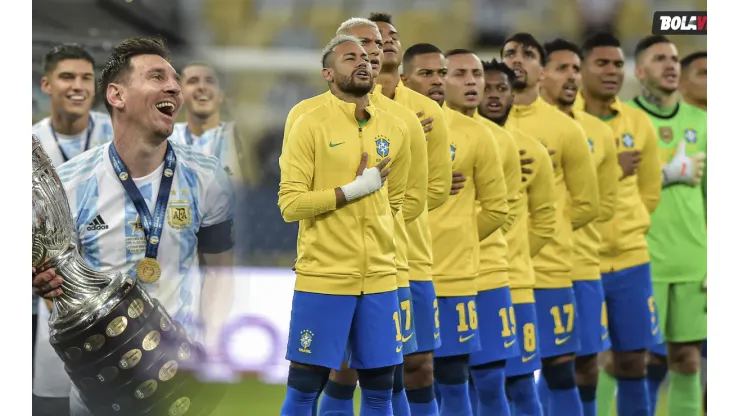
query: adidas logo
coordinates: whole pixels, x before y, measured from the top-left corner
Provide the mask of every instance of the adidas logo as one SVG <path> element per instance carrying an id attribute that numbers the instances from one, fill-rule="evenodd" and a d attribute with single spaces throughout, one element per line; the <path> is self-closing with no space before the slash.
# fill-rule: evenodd
<path id="1" fill-rule="evenodd" d="M 108 229 L 109 227 L 104 221 L 101 215 L 97 215 L 97 217 L 87 225 L 87 231 L 99 231 Z"/>

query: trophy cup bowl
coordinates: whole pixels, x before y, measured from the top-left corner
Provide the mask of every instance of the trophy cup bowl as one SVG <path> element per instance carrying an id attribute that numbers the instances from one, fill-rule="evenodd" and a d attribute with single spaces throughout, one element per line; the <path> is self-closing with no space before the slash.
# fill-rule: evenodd
<path id="1" fill-rule="evenodd" d="M 37 137 L 33 135 L 32 203 L 33 207 L 32 236 L 32 262 L 37 271 L 53 268 L 63 280 L 61 295 L 53 299 L 54 307 L 49 321 L 51 345 L 65 364 L 65 369 L 87 407 L 96 416 L 120 415 L 133 416 L 156 416 L 209 415 L 223 395 L 223 386 L 202 384 L 194 375 L 193 369 L 203 360 L 204 352 L 201 345 L 192 341 L 182 326 L 167 313 L 157 300 L 151 297 L 136 278 L 120 272 L 99 272 L 87 265 L 74 244 L 74 225 L 65 191 L 49 157 Z"/>

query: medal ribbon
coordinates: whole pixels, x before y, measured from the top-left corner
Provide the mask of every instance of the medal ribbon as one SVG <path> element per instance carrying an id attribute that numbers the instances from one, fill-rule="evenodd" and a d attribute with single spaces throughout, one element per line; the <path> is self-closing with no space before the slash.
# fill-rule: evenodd
<path id="1" fill-rule="evenodd" d="M 140 217 L 141 224 L 147 239 L 145 256 L 156 260 L 158 251 L 159 243 L 163 229 L 165 216 L 176 165 L 176 155 L 168 140 L 164 168 L 153 216 L 150 212 L 144 199 L 112 143 L 109 149 L 109 155 L 114 169 L 126 192 L 133 203 Z"/>
<path id="2" fill-rule="evenodd" d="M 89 116 L 88 128 L 86 141 L 82 152 L 89 150 L 90 141 L 94 127 L 94 123 L 91 116 Z M 60 144 L 52 123 L 50 121 L 50 127 L 52 135 L 62 155 L 64 162 L 71 160 L 67 155 L 62 148 Z"/>

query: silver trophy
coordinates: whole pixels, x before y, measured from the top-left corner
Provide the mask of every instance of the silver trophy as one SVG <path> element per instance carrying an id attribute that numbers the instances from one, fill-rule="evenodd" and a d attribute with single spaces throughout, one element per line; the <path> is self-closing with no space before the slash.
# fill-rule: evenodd
<path id="1" fill-rule="evenodd" d="M 32 204 L 33 208 L 32 235 L 32 263 L 38 271 L 53 268 L 63 280 L 61 295 L 53 299 L 54 307 L 49 322 L 51 344 L 63 362 L 73 384 L 79 389 L 81 398 L 95 416 L 120 415 L 132 416 L 145 415 L 159 416 L 208 415 L 221 397 L 223 388 L 202 384 L 194 377 L 192 369 L 203 357 L 203 348 L 190 340 L 181 325 L 170 317 L 157 300 L 150 297 L 137 279 L 120 272 L 98 272 L 87 265 L 74 244 L 75 228 L 65 191 L 49 157 L 37 137 L 32 137 Z"/>

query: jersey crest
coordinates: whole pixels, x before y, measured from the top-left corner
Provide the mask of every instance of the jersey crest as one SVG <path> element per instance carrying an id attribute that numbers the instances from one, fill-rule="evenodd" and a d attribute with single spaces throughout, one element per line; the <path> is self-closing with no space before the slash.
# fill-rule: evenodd
<path id="1" fill-rule="evenodd" d="M 594 143 L 593 139 L 589 138 L 588 137 L 588 142 L 591 153 L 594 153 L 595 150 Z"/>
<path id="2" fill-rule="evenodd" d="M 686 142 L 690 144 L 694 144 L 697 142 L 698 138 L 696 130 L 689 128 L 684 131 L 684 135 Z"/>
<path id="3" fill-rule="evenodd" d="M 456 151 L 457 148 L 455 144 L 450 144 L 450 151 L 451 161 L 455 161 Z"/>
<path id="4" fill-rule="evenodd" d="M 627 133 L 622 135 L 622 143 L 623 147 L 628 148 L 634 148 L 635 145 L 633 136 L 631 134 Z"/>
<path id="5" fill-rule="evenodd" d="M 668 126 L 663 126 L 665 127 L 660 127 L 658 131 L 660 137 L 663 142 L 667 144 L 672 142 L 673 140 L 673 132 L 672 128 Z"/>
<path id="6" fill-rule="evenodd" d="M 171 228 L 179 230 L 187 228 L 192 224 L 193 217 L 190 201 L 186 200 L 172 200 L 168 202 L 167 216 L 168 222 Z"/>
<path id="7" fill-rule="evenodd" d="M 375 141 L 376 147 L 376 151 L 379 156 L 383 158 L 388 157 L 390 149 L 390 145 L 388 139 L 382 136 L 378 136 Z"/>

